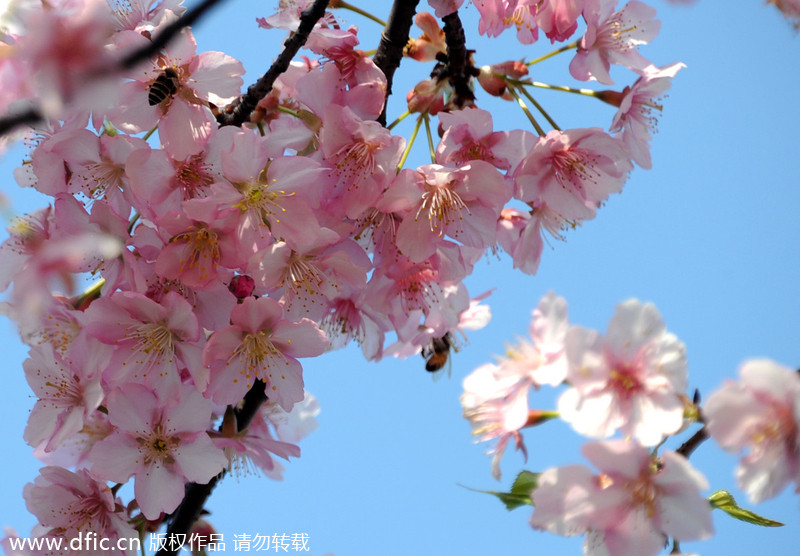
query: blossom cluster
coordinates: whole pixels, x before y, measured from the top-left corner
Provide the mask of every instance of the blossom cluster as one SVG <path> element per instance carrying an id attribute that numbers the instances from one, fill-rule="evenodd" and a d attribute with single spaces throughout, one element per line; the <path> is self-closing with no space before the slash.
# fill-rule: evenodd
<path id="1" fill-rule="evenodd" d="M 244 126 L 218 126 L 217 119 L 242 90 L 244 68 L 239 61 L 222 52 L 200 52 L 188 26 L 156 54 L 124 66 L 125 55 L 146 46 L 185 11 L 177 1 L 134 0 L 116 11 L 100 0 L 65 0 L 17 10 L 0 37 L 11 54 L 0 59 L 0 74 L 13 76 L 0 97 L 0 112 L 34 106 L 46 119 L 34 128 L 31 156 L 15 174 L 18 182 L 53 198 L 52 205 L 19 219 L 0 249 L 0 289 L 11 291 L 3 311 L 18 321 L 23 339 L 32 346 L 24 373 L 38 399 L 23 436 L 49 468 L 24 492 L 30 509 L 41 521 L 37 534 L 68 537 L 84 526 L 113 539 L 128 536 L 131 516 L 157 523 L 179 506 L 187 482 L 206 483 L 225 469 L 253 467 L 278 478 L 281 469 L 275 458 L 299 457 L 298 440 L 313 428 L 314 400 L 306 391 L 301 360 L 356 341 L 367 360 L 423 352 L 459 331 L 486 323 L 488 312 L 477 309 L 463 281 L 486 251 L 504 250 L 524 273 L 537 272 L 547 232 L 555 237 L 593 217 L 611 194 L 620 192 L 633 165 L 650 168 L 649 143 L 660 96 L 683 64 L 657 67 L 637 52 L 659 32 L 654 9 L 634 0 L 619 8 L 616 0 L 477 3 L 481 32 L 493 36 L 515 25 L 522 44 L 534 43 L 540 30 L 551 42 L 568 40 L 585 27 L 568 71 L 576 79 L 612 85 L 611 65 L 632 70 L 636 81 L 620 91 L 599 91 L 593 96 L 618 108 L 608 128 L 558 129 L 545 131 L 525 108 L 535 130 L 495 131 L 491 113 L 463 94 L 446 70 L 421 83 L 408 96 L 409 113 L 419 113 L 418 125 L 437 116 L 440 133 L 429 164 L 405 168 L 410 143 L 376 121 L 384 110 L 388 83 L 383 71 L 358 46 L 357 28 L 343 28 L 329 12 L 317 25 L 305 45 L 319 59 L 291 63 Z M 571 382 L 573 391 L 560 409 L 580 431 L 605 435 L 619 429 L 650 445 L 680 427 L 685 376 L 680 344 L 659 327 L 650 309 L 630 306 L 616 327 L 654 326 L 640 343 L 661 342 L 662 349 L 634 362 L 629 347 L 614 353 L 632 367 L 629 375 L 617 376 L 617 363 L 589 357 L 574 377 L 564 358 L 597 352 L 618 339 L 576 332 L 565 349 L 564 303 L 551 297 L 540 307 L 533 333 L 537 345 L 523 348 L 536 368 L 516 366 L 495 386 L 495 369 L 488 369 L 472 390 L 475 421 L 503 421 L 497 454 L 528 420 L 526 396 L 532 385 Z M 522 62 L 501 62 L 472 72 L 489 97 L 518 98 L 532 83 Z M 425 33 L 406 47 L 407 57 L 444 64 L 449 48 L 433 15 L 420 13 L 415 22 Z M 238 430 L 233 409 L 255 384 L 264 382 L 268 401 L 245 430 Z M 260 26 L 297 32 L 303 1 L 259 21 Z M 133 478 L 135 500 L 125 505 L 105 484 Z M 460 2 L 430 2 L 439 17 L 452 15 Z M 585 407 L 610 411 L 603 423 L 586 420 Z M 84 294 L 68 297 L 73 287 L 87 276 L 95 281 Z M 517 400 L 513 407 L 491 403 L 499 397 Z M 642 369 L 662 365 L 658 377 Z"/>
<path id="2" fill-rule="evenodd" d="M 685 431 L 695 420 L 705 422 L 703 431 L 732 453 L 748 450 L 735 473 L 740 486 L 754 503 L 776 495 L 792 481 L 800 493 L 800 374 L 770 360 L 751 360 L 741 367 L 741 382 L 729 381 L 709 397 L 703 409 L 687 396 L 688 371 L 685 345 L 667 330 L 655 305 L 632 299 L 620 304 L 605 334 L 569 323 L 566 301 L 550 292 L 537 304 L 530 326 L 530 341 L 524 340 L 508 348 L 500 361 L 480 366 L 464 379 L 461 403 L 479 441 L 492 441 L 492 475 L 500 479 L 500 461 L 510 440 L 528 457 L 521 431 L 558 415 L 577 433 L 595 440 L 585 445 L 582 452 L 600 471 L 599 475 L 583 465 L 571 465 L 544 470 L 530 495 L 535 508 L 530 522 L 534 528 L 568 536 L 585 534 L 585 554 L 656 555 L 670 538 L 678 541 L 706 539 L 713 534 L 710 503 L 699 494 L 710 485 L 680 451 L 655 454 L 668 438 Z M 568 385 L 558 400 L 556 413 L 532 408 L 530 393 L 542 387 Z M 605 440 L 622 433 L 624 439 Z"/>

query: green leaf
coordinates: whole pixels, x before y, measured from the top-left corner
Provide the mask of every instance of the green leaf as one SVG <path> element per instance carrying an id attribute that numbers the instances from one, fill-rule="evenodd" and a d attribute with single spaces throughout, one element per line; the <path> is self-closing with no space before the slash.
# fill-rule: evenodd
<path id="1" fill-rule="evenodd" d="M 783 523 L 766 518 L 746 509 L 741 508 L 736 502 L 733 496 L 727 490 L 719 490 L 710 495 L 708 499 L 713 508 L 721 509 L 736 519 L 760 526 L 769 527 L 777 527 L 785 525 Z"/>
<path id="2" fill-rule="evenodd" d="M 533 505 L 530 495 L 531 491 L 537 486 L 540 473 L 535 473 L 527 471 L 522 471 L 517 477 L 512 485 L 511 492 L 491 491 L 475 489 L 468 487 L 463 487 L 473 491 L 496 496 L 506 507 L 509 511 L 525 505 Z"/>
<path id="3" fill-rule="evenodd" d="M 538 481 L 541 473 L 535 473 L 528 471 L 523 471 L 519 473 L 512 486 L 511 493 L 519 495 L 523 494 L 529 498 L 531 491 L 535 489 L 538 485 Z"/>

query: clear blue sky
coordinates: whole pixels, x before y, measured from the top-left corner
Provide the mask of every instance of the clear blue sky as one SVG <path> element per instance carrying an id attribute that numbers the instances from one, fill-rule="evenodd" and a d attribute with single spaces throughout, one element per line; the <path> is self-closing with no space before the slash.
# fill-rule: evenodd
<path id="1" fill-rule="evenodd" d="M 320 428 L 301 444 L 302 458 L 287 464 L 283 483 L 264 478 L 226 479 L 216 490 L 208 507 L 214 525 L 230 540 L 234 534 L 308 533 L 313 554 L 334 553 L 338 556 L 383 555 L 581 554 L 581 539 L 564 539 L 529 529 L 529 508 L 508 513 L 495 499 L 461 488 L 507 489 L 517 472 L 579 462 L 582 440 L 558 422 L 525 433 L 530 457 L 526 465 L 513 450 L 505 455 L 502 483 L 492 480 L 485 446 L 474 445 L 458 401 L 463 377 L 504 349 L 505 342 L 527 333 L 531 309 L 549 289 L 567 298 L 573 323 L 604 330 L 618 303 L 632 296 L 657 303 L 668 327 L 688 346 L 691 389 L 699 388 L 705 399 L 748 358 L 767 356 L 793 368 L 800 366 L 800 295 L 800 171 L 800 129 L 798 36 L 776 10 L 757 0 L 724 4 L 703 0 L 687 8 L 653 1 L 662 22 L 661 35 L 641 52 L 659 66 L 679 61 L 688 65 L 674 80 L 652 147 L 654 170 L 634 170 L 622 194 L 613 196 L 595 219 L 547 248 L 537 277 L 513 272 L 508 258 L 485 257 L 467 284 L 473 296 L 496 286 L 490 301 L 494 317 L 488 328 L 470 334 L 470 344 L 453 358 L 453 379 L 431 382 L 421 358 L 366 364 L 356 348 L 304 362 L 306 386 L 321 402 Z M 26 536 L 35 521 L 27 512 L 20 492 L 40 467 L 21 437 L 33 399 L 21 369 L 26 352 L 10 322 L 0 319 L 5 381 L 0 404 L 3 447 L 0 522 Z M 229 2 L 195 28 L 200 50 L 222 50 L 244 61 L 247 85 L 265 71 L 284 39 L 282 32 L 257 30 L 254 17 L 268 15 L 276 2 Z M 800 498 L 789 489 L 779 497 L 752 509 L 787 524 L 782 529 L 766 529 L 738 522 L 715 511 L 716 537 L 707 542 L 683 544 L 684 551 L 708 554 L 796 554 L 800 530 Z M 608 126 L 615 109 L 590 99 L 544 90 L 535 95 L 562 127 Z M 551 49 L 547 39 L 527 48 L 510 41 L 489 42 L 477 38 L 474 6 L 461 14 L 479 65 L 542 55 Z M 707 441 L 691 458 L 706 475 L 714 489 L 729 489 L 745 504 L 732 476 L 737 459 Z M 11 198 L 16 212 L 32 211 L 47 201 L 21 195 L 10 174 L 25 152 L 18 147 L 0 159 L 1 190 Z M 534 67 L 536 80 L 579 87 L 567 74 L 568 53 Z M 399 101 L 430 69 L 406 60 L 394 88 Z M 492 111 L 498 129 L 525 121 L 513 105 L 492 100 L 480 105 Z M 376 46 L 377 25 L 345 12 L 346 22 L 359 25 L 364 50 Z M 552 409 L 559 391 L 545 390 L 535 395 L 532 405 Z M 632 74 L 614 72 L 619 88 L 634 81 Z M 427 163 L 424 144 L 412 154 L 416 163 Z M 403 111 L 394 101 L 388 120 Z"/>

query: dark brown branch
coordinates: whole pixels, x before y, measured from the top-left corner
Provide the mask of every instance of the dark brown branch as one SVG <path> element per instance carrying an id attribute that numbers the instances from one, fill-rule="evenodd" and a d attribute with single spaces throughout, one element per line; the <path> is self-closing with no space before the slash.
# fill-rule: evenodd
<path id="1" fill-rule="evenodd" d="M 688 459 L 695 449 L 706 440 L 709 438 L 705 425 L 675 451 Z"/>
<path id="2" fill-rule="evenodd" d="M 380 43 L 373 60 L 377 67 L 381 69 L 385 75 L 387 80 L 386 100 L 381 114 L 378 119 L 379 124 L 386 125 L 386 109 L 389 97 L 392 93 L 393 76 L 403 57 L 403 51 L 408 42 L 410 30 L 419 0 L 395 0 L 385 28 L 382 34 Z"/>
<path id="3" fill-rule="evenodd" d="M 259 102 L 271 91 L 276 79 L 289 68 L 290 63 L 299 50 L 305 43 L 317 22 L 322 18 L 328 5 L 329 0 L 315 0 L 312 6 L 302 12 L 298 29 L 284 42 L 284 49 L 266 73 L 254 84 L 249 87 L 246 93 L 237 99 L 227 111 L 220 114 L 217 119 L 221 126 L 232 125 L 239 126 L 250 120 L 251 114 Z"/>
<path id="4" fill-rule="evenodd" d="M 207 501 L 218 481 L 225 476 L 224 469 L 220 474 L 213 478 L 207 484 L 187 483 L 185 490 L 185 495 L 183 500 L 171 517 L 166 533 L 166 537 L 169 547 L 169 540 L 177 535 L 189 534 L 191 528 L 200 516 Z M 247 427 L 255 416 L 261 406 L 267 399 L 265 392 L 266 384 L 262 381 L 257 381 L 244 397 L 244 402 L 241 408 L 235 411 L 237 429 L 241 431 Z M 179 550 L 172 550 L 165 548 L 158 551 L 157 556 L 174 556 Z"/>
<path id="5" fill-rule="evenodd" d="M 159 52 L 177 34 L 184 28 L 192 25 L 204 14 L 222 0 L 204 0 L 202 3 L 190 9 L 172 23 L 166 26 L 144 47 L 133 51 L 119 61 L 117 68 L 111 68 L 110 72 L 129 68 L 141 61 Z M 0 119 L 0 137 L 22 125 L 33 125 L 45 119 L 44 115 L 34 108 L 30 108 L 24 112 L 6 116 Z"/>
<path id="6" fill-rule="evenodd" d="M 447 73 L 454 93 L 448 104 L 448 109 L 460 109 L 474 104 L 475 97 L 470 85 L 470 78 L 473 73 L 472 63 L 469 57 L 469 53 L 466 48 L 466 40 L 464 30 L 457 11 L 442 18 L 444 24 L 443 28 L 447 50 Z"/>
<path id="7" fill-rule="evenodd" d="M 23 125 L 32 125 L 37 123 L 43 119 L 42 115 L 34 108 L 30 108 L 23 112 L 6 116 L 0 119 L 0 137 L 11 131 L 17 127 Z"/>

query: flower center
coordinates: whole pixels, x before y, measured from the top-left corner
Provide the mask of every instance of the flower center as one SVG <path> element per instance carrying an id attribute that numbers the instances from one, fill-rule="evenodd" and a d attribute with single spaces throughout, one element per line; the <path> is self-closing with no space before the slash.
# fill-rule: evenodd
<path id="1" fill-rule="evenodd" d="M 421 215 L 427 213 L 431 232 L 435 233 L 441 238 L 445 233 L 445 228 L 451 224 L 456 223 L 456 228 L 451 235 L 457 235 L 461 230 L 461 224 L 463 220 L 462 211 L 466 211 L 468 215 L 471 214 L 466 204 L 459 195 L 448 186 L 429 186 L 422 196 L 422 203 L 414 219 L 418 220 Z"/>

